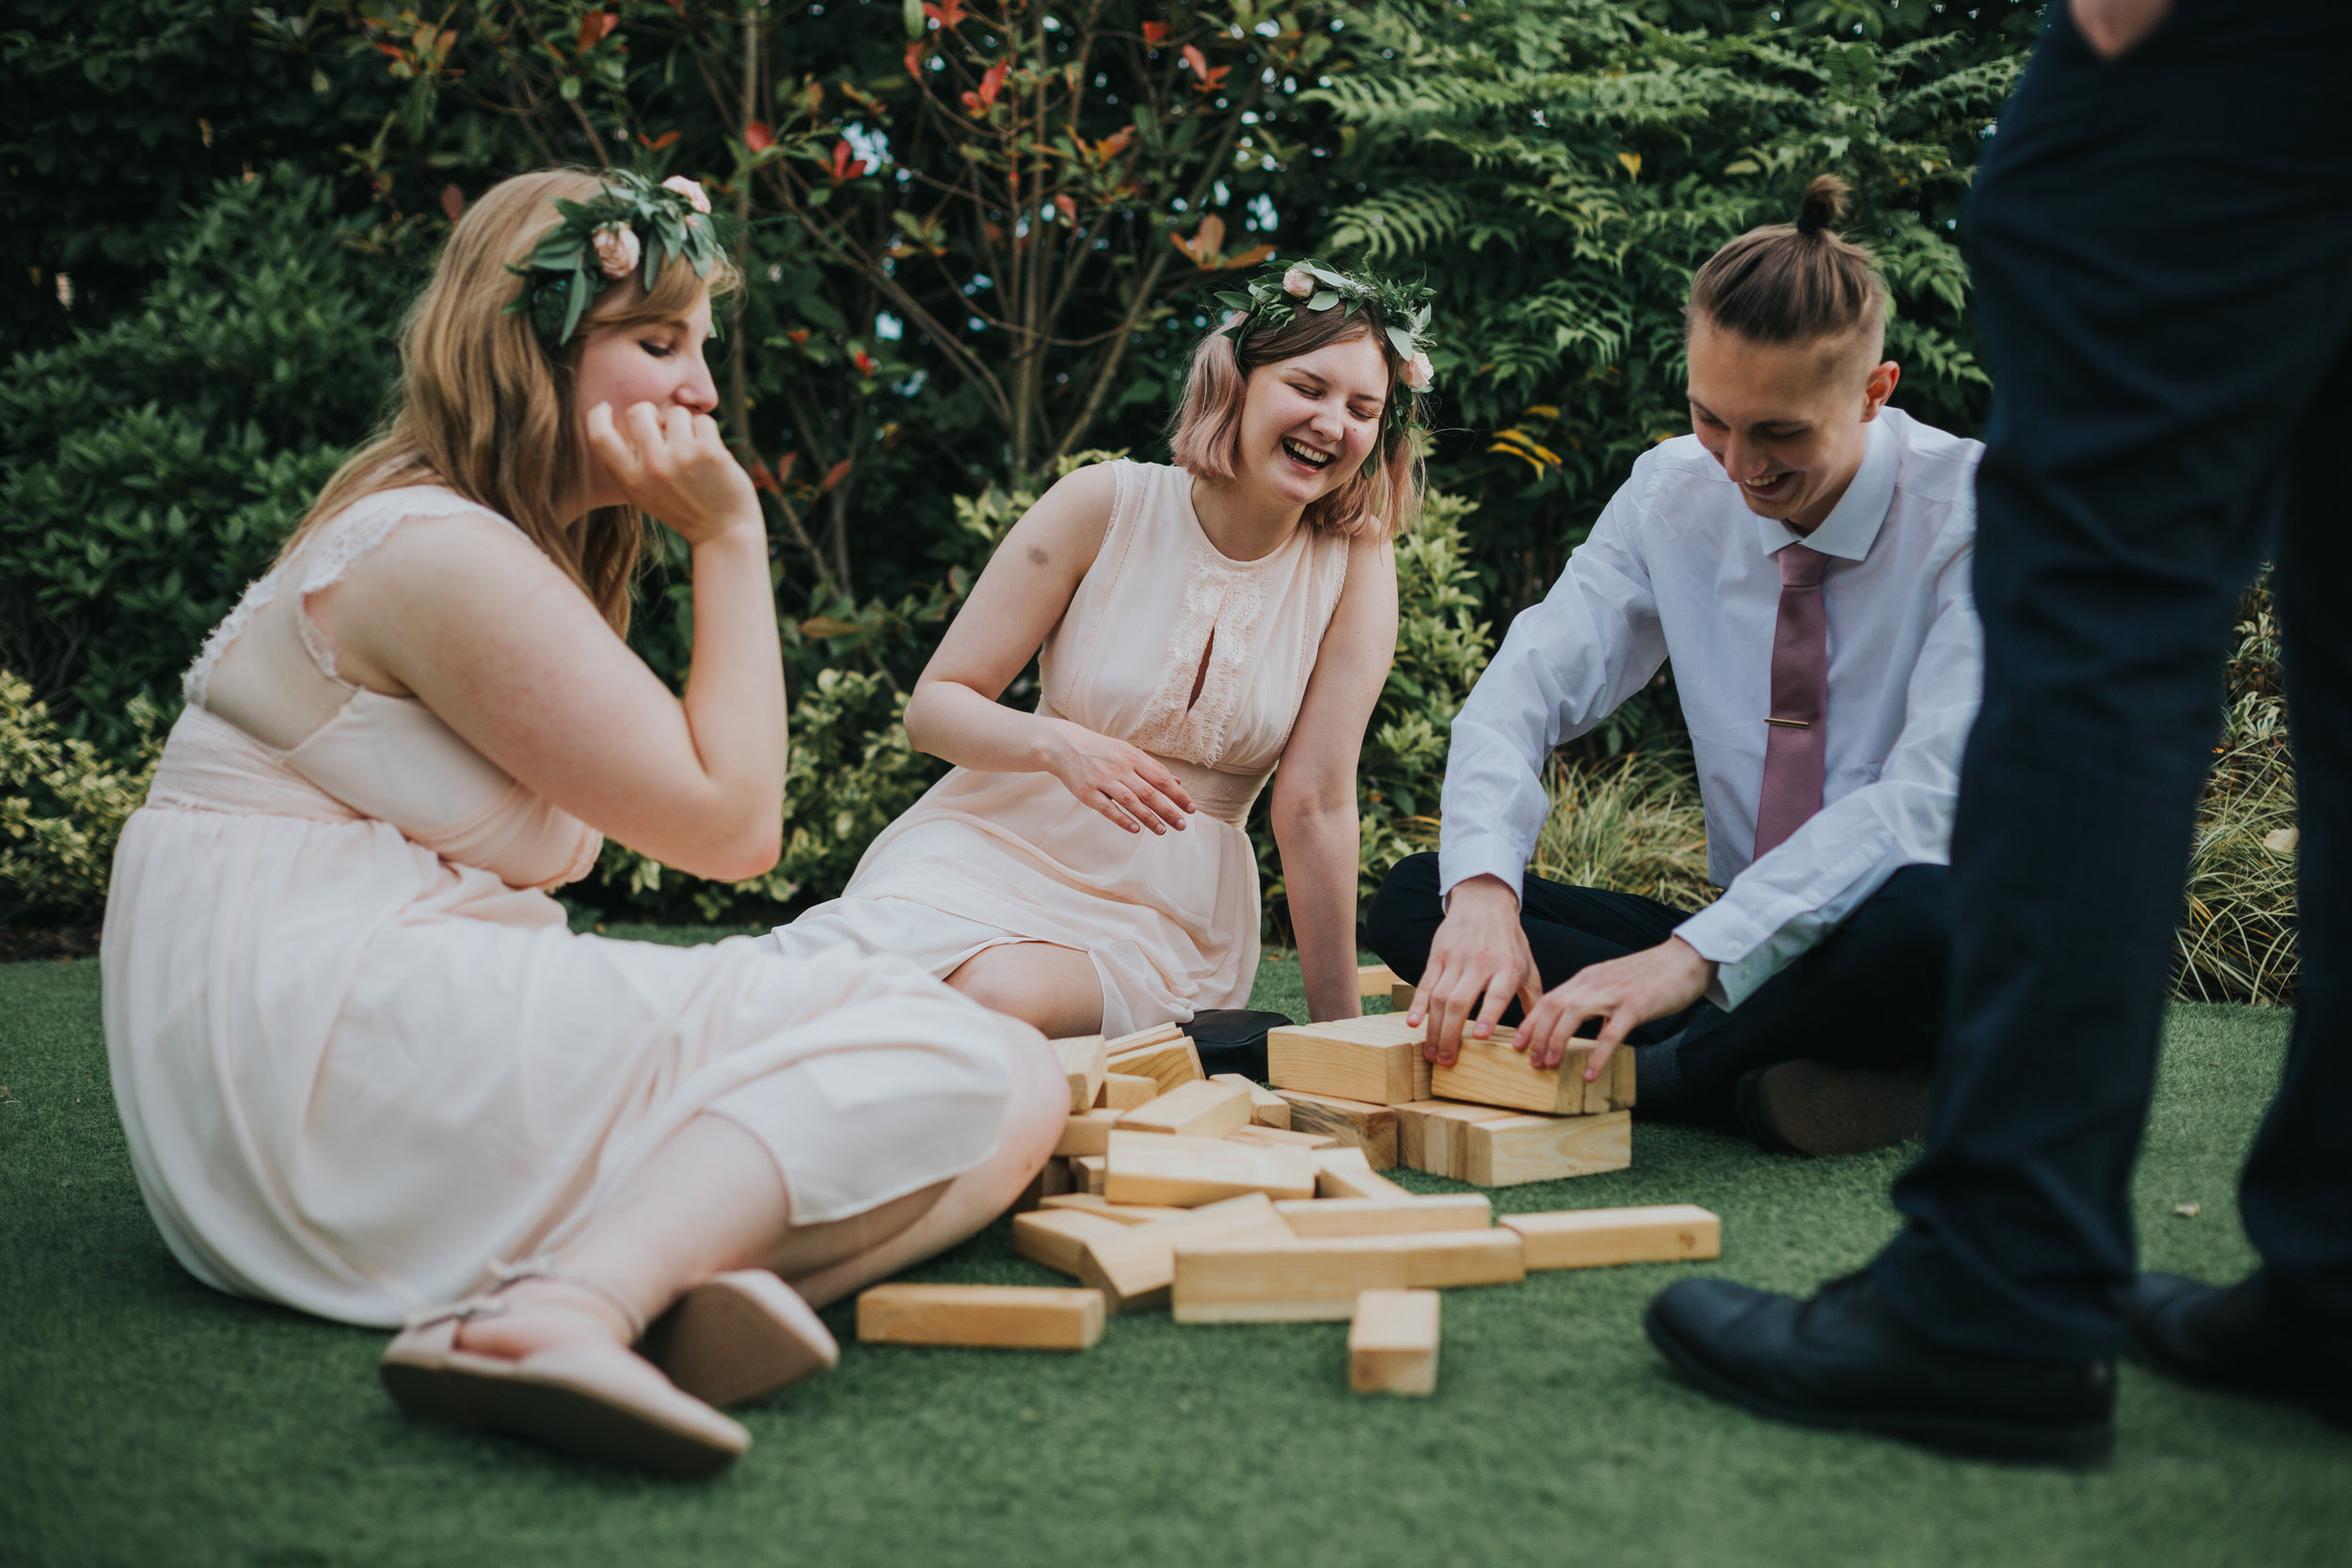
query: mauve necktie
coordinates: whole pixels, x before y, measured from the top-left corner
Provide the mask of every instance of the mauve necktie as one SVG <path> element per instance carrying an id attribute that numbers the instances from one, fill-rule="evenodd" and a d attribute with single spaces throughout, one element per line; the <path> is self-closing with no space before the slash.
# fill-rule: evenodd
<path id="1" fill-rule="evenodd" d="M 1778 551 L 1782 584 L 1771 666 L 1771 705 L 1755 846 L 1757 860 L 1787 839 L 1822 806 L 1827 699 L 1826 622 L 1821 585 L 1827 556 L 1804 545 L 1791 542 Z"/>

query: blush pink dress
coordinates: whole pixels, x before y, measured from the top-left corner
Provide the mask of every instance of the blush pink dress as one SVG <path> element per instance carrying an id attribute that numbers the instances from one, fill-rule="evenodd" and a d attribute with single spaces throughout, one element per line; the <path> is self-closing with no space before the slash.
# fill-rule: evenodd
<path id="1" fill-rule="evenodd" d="M 1097 557 L 1041 651 L 1039 712 L 1062 718 L 1151 752 L 1183 781 L 1198 810 L 1184 832 L 1130 833 L 1078 801 L 1050 773 L 952 770 L 870 845 L 841 896 L 772 933 L 784 954 L 813 958 L 828 950 L 901 954 L 943 978 L 977 951 L 1014 942 L 1049 942 L 1089 953 L 1102 984 L 1104 1032 L 1115 1035 L 1209 1009 L 1247 1006 L 1259 958 L 1259 881 L 1245 821 L 1286 745 L 1345 579 L 1348 540 L 1302 526 L 1270 554 L 1248 562 L 1224 557 L 1203 533 L 1191 503 L 1192 476 L 1178 467 L 1119 461 L 1114 509 Z"/>
<path id="2" fill-rule="evenodd" d="M 762 1141 L 784 1177 L 796 1222 L 839 1219 L 972 1168 L 993 1153 L 1012 1083 L 1009 1053 L 1027 1027 L 986 1012 L 903 959 L 880 956 L 796 964 L 747 937 L 684 949 L 572 934 L 548 888 L 582 876 L 596 859 L 598 835 L 498 768 L 422 705 L 344 683 L 306 604 L 407 519 L 458 517 L 485 531 L 513 525 L 445 489 L 414 486 L 369 496 L 328 521 L 286 562 L 252 587 L 199 657 L 147 803 L 128 822 L 116 856 L 102 946 L 105 1024 L 114 1088 L 142 1194 L 174 1255 L 207 1284 L 355 1323 L 383 1325 L 485 1285 L 491 1263 L 552 1251 L 579 1229 L 642 1160 L 694 1115 L 723 1115 Z"/>

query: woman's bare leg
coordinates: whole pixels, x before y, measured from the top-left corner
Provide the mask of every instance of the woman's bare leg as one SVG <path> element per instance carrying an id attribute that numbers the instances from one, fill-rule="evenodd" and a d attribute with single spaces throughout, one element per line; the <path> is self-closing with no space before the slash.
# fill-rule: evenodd
<path id="1" fill-rule="evenodd" d="M 1052 1039 L 1099 1032 L 1104 1023 L 1101 980 L 1088 955 L 1073 948 L 1045 942 L 1026 942 L 989 947 L 967 960 L 946 978 L 946 983 L 993 1011 L 1024 1020 Z"/>
<path id="2" fill-rule="evenodd" d="M 849 1280 L 822 1300 L 953 1244 L 987 1224 L 1013 1201 L 1051 1153 L 1067 1114 L 1067 1078 L 1038 1037 L 1010 1030 L 1012 1084 L 995 1154 L 974 1170 L 846 1219 L 814 1226 L 791 1226 L 787 1190 L 765 1147 L 723 1116 L 695 1117 L 621 1187 L 584 1233 L 555 1262 L 561 1272 L 592 1280 L 626 1302 L 641 1323 L 650 1323 L 686 1290 L 719 1273 L 765 1266 L 789 1279 Z M 504 1292 L 508 1311 L 465 1323 L 459 1343 L 479 1354 L 518 1357 L 565 1343 L 629 1341 L 628 1323 L 612 1301 L 560 1278 L 520 1281 Z"/>

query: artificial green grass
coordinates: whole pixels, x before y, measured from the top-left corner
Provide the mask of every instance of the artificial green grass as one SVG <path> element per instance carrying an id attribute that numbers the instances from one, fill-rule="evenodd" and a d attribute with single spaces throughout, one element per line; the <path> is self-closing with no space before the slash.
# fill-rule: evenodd
<path id="1" fill-rule="evenodd" d="M 1360 1400 L 1346 1391 L 1343 1324 L 1177 1328 L 1164 1313 L 1115 1320 L 1102 1344 L 1082 1355 L 846 1346 L 838 1370 L 743 1414 L 756 1447 L 711 1483 L 662 1483 L 575 1464 L 512 1440 L 459 1434 L 401 1418 L 374 1378 L 384 1337 L 215 1294 L 176 1268 L 140 1205 L 107 1089 L 96 962 L 0 966 L 0 1564 L 502 1565 L 1205 1564 L 1857 1564 L 2344 1563 L 2352 1559 L 2352 1441 L 2295 1412 L 2122 1373 L 2121 1449 L 2113 1470 L 2086 1478 L 1950 1462 L 1889 1443 L 1773 1427 L 1706 1400 L 1671 1379 L 1637 1327 L 1644 1303 L 1689 1265 L 1536 1275 L 1524 1285 L 1448 1292 L 1440 1392 L 1427 1401 Z M 1495 1194 L 1504 1210 L 1695 1200 L 1724 1216 L 1724 1275 L 1800 1291 L 1864 1261 L 1895 1227 L 1884 1195 L 1904 1153 L 1810 1162 L 1767 1156 L 1723 1136 L 1638 1122 L 1630 1171 Z M 2148 1263 L 2233 1278 L 2251 1261 L 2233 1214 L 2234 1171 L 2280 1067 L 2288 1014 L 2233 1007 L 2176 1008 L 2137 1201 Z M 1002 1223 L 914 1277 L 1041 1283 L 1056 1277 L 1011 1255 Z M 1299 1013 L 1295 967 L 1268 964 L 1258 1003 Z"/>

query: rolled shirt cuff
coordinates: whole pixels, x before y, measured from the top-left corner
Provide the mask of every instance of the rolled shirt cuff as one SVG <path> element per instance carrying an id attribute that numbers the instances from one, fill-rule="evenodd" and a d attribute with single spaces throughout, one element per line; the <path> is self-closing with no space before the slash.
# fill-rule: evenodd
<path id="1" fill-rule="evenodd" d="M 1705 999 L 1729 1011 L 1771 978 L 1795 956 L 1795 951 L 1784 951 L 1766 935 L 1760 938 L 1746 929 L 1738 911 L 1720 901 L 1683 922 L 1673 933 L 1718 966 Z"/>
<path id="2" fill-rule="evenodd" d="M 1461 882 L 1481 875 L 1492 875 L 1510 888 L 1515 897 L 1523 900 L 1526 853 L 1498 833 L 1484 833 L 1468 836 L 1458 843 L 1441 844 L 1439 854 L 1439 886 L 1441 905 L 1450 908 L 1451 892 Z"/>

